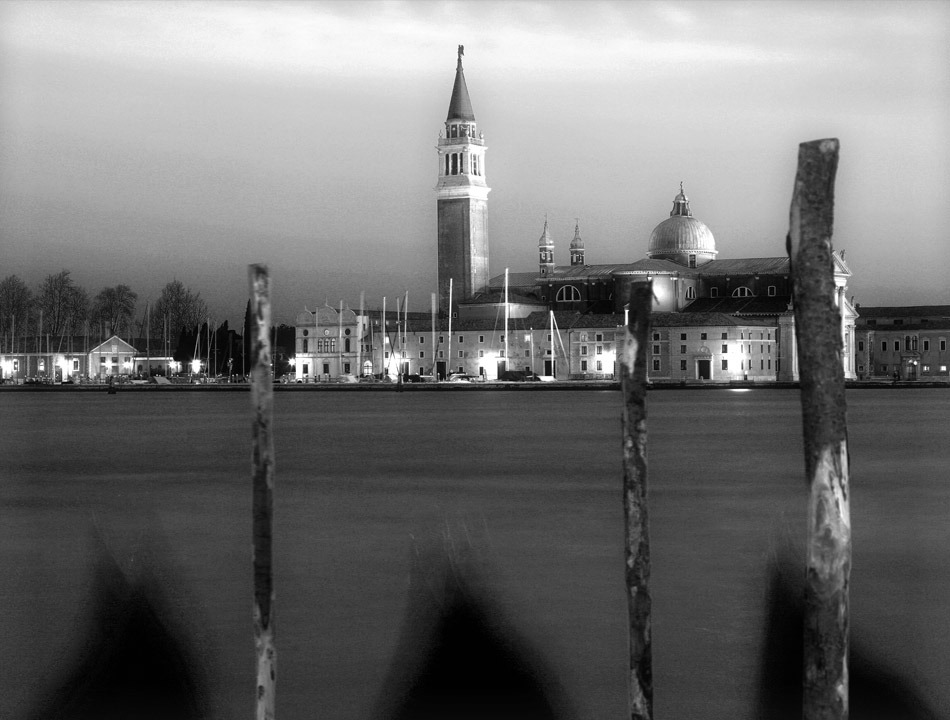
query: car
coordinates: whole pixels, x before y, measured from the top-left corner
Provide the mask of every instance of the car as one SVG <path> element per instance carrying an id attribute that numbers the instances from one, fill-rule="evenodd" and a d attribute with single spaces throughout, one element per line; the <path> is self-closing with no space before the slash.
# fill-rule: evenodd
<path id="1" fill-rule="evenodd" d="M 479 378 L 475 376 L 468 375 L 463 373 L 453 373 L 448 377 L 448 382 L 461 383 L 470 383 L 478 380 Z"/>

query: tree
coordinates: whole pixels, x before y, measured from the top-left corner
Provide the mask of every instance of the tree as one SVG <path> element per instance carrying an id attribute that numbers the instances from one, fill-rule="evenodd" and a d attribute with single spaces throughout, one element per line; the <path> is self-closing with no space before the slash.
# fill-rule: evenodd
<path id="1" fill-rule="evenodd" d="M 34 300 L 33 295 L 26 284 L 16 275 L 10 275 L 0 282 L 0 333 L 7 348 L 12 350 L 12 346 L 15 341 L 13 337 L 15 333 L 22 334 L 27 329 Z M 9 336 L 9 340 L 5 339 Z"/>
<path id="2" fill-rule="evenodd" d="M 42 313 L 42 332 L 52 337 L 59 337 L 68 333 L 76 333 L 81 331 L 88 317 L 89 304 L 87 292 L 74 283 L 68 270 L 62 270 L 60 273 L 48 276 L 41 282 L 37 293 L 36 306 Z"/>
<path id="3" fill-rule="evenodd" d="M 200 293 L 194 293 L 176 279 L 166 285 L 163 289 L 160 297 L 151 311 L 151 331 L 154 337 L 162 337 L 163 326 L 167 317 L 168 327 L 168 337 L 173 338 L 181 336 L 183 331 L 189 332 L 207 318 L 207 306 L 204 300 L 200 298 Z"/>
<path id="4" fill-rule="evenodd" d="M 114 287 L 105 287 L 98 293 L 93 302 L 92 317 L 93 322 L 99 322 L 109 326 L 112 333 L 120 335 L 130 335 L 137 297 L 139 297 L 127 285 L 121 284 Z"/>

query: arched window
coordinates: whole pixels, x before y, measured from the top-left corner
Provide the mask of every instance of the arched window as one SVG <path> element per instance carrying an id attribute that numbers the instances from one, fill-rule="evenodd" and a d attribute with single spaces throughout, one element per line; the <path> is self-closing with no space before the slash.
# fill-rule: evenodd
<path id="1" fill-rule="evenodd" d="M 718 298 L 719 296 L 719 289 L 716 287 L 711 287 L 710 290 L 710 297 L 713 298 Z"/>
<path id="2" fill-rule="evenodd" d="M 732 297 L 753 297 L 752 291 L 748 287 L 742 286 L 735 289 L 732 294 Z"/>
<path id="3" fill-rule="evenodd" d="M 567 285 L 560 288 L 559 289 L 556 296 L 556 302 L 578 302 L 582 299 L 579 291 L 575 286 Z"/>

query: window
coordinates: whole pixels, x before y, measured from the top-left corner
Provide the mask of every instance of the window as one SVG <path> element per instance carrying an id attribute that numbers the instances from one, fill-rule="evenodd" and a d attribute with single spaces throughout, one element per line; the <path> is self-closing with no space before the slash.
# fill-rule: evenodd
<path id="1" fill-rule="evenodd" d="M 441 334 L 438 338 L 438 343 L 441 344 L 444 342 L 444 336 L 441 336 Z"/>
<path id="2" fill-rule="evenodd" d="M 323 374 L 328 375 L 329 375 L 330 371 L 330 367 L 329 363 L 324 363 L 323 366 Z"/>
<path id="3" fill-rule="evenodd" d="M 588 370 L 588 364 L 587 360 L 582 360 L 580 364 L 581 366 L 581 371 L 586 373 Z"/>
<path id="4" fill-rule="evenodd" d="M 686 371 L 687 369 L 687 360 L 680 360 L 680 370 L 682 371 Z"/>
<path id="5" fill-rule="evenodd" d="M 946 339 L 942 338 L 940 338 L 939 343 L 939 348 L 941 352 L 945 351 L 946 349 Z"/>
<path id="6" fill-rule="evenodd" d="M 859 352 L 863 352 L 864 350 L 864 342 L 862 341 L 858 341 L 858 350 Z"/>
<path id="7" fill-rule="evenodd" d="M 684 341 L 687 340 L 687 334 L 685 333 L 681 333 L 680 336 L 680 340 Z"/>
<path id="8" fill-rule="evenodd" d="M 500 342 L 503 343 L 505 342 L 505 337 L 506 336 L 502 335 L 500 337 Z"/>
<path id="9" fill-rule="evenodd" d="M 764 368 L 764 360 L 760 359 L 760 370 L 763 370 Z"/>
<path id="10" fill-rule="evenodd" d="M 721 333 L 721 339 L 725 340 L 728 338 L 728 334 L 726 332 L 722 332 L 724 333 Z"/>
<path id="11" fill-rule="evenodd" d="M 308 362 L 303 364 L 302 373 L 304 376 L 309 375 L 309 366 Z"/>
<path id="12" fill-rule="evenodd" d="M 595 336 L 596 343 L 597 342 L 602 342 L 604 338 L 603 334 L 598 332 Z"/>
<path id="13" fill-rule="evenodd" d="M 922 365 L 922 372 L 927 373 L 931 372 L 930 371 L 930 366 L 925 364 L 926 365 Z"/>
<path id="14" fill-rule="evenodd" d="M 660 345 L 656 344 L 654 344 L 652 350 L 653 350 L 652 354 L 657 355 L 661 354 L 660 353 Z"/>
<path id="15" fill-rule="evenodd" d="M 558 289 L 555 300 L 558 302 L 578 302 L 582 299 L 579 290 L 575 287 L 571 285 L 565 285 Z"/>
<path id="16" fill-rule="evenodd" d="M 659 371 L 660 369 L 660 359 L 658 358 L 654 358 L 652 363 L 653 371 Z"/>
<path id="17" fill-rule="evenodd" d="M 524 350 L 524 355 L 525 357 L 529 357 L 531 356 L 530 349 L 526 349 L 528 350 Z"/>
<path id="18" fill-rule="evenodd" d="M 458 343 L 460 344 L 464 342 L 464 336 L 460 335 L 458 337 Z"/>
<path id="19" fill-rule="evenodd" d="M 899 352 L 900 350 L 900 341 L 894 341 L 894 350 L 895 352 Z"/>
<path id="20" fill-rule="evenodd" d="M 881 348 L 882 352 L 886 352 L 887 350 L 887 343 L 886 341 L 882 341 L 881 344 Z"/>
<path id="21" fill-rule="evenodd" d="M 776 286 L 772 285 L 770 285 L 767 289 L 767 296 L 772 297 L 776 296 L 776 290 L 777 292 Z"/>
<path id="22" fill-rule="evenodd" d="M 552 340 L 552 336 L 549 332 L 546 337 L 547 342 L 549 342 Z"/>
<path id="23" fill-rule="evenodd" d="M 602 365 L 602 361 L 598 360 L 597 362 L 596 360 L 596 370 L 600 373 L 603 369 Z"/>
<path id="24" fill-rule="evenodd" d="M 479 335 L 478 338 L 478 342 L 480 343 L 484 343 L 484 335 Z"/>
<path id="25" fill-rule="evenodd" d="M 588 346 L 586 345 L 581 345 L 580 348 L 580 355 L 584 356 L 588 355 Z"/>
<path id="26" fill-rule="evenodd" d="M 438 358 L 440 359 L 444 359 L 445 355 L 443 350 L 439 350 L 438 353 Z"/>
<path id="27" fill-rule="evenodd" d="M 719 290 L 717 287 L 714 287 L 710 288 L 710 297 L 713 298 L 718 298 L 719 296 Z"/>
<path id="28" fill-rule="evenodd" d="M 706 340 L 707 338 L 707 333 L 704 332 L 700 334 L 700 339 L 702 340 Z"/>
<path id="29" fill-rule="evenodd" d="M 302 352 L 306 353 L 307 351 L 308 353 L 308 339 L 304 338 L 302 342 Z"/>
<path id="30" fill-rule="evenodd" d="M 693 268 L 697 267 L 696 266 L 696 255 L 694 254 L 689 254 L 688 257 L 688 267 Z"/>
<path id="31" fill-rule="evenodd" d="M 419 343 L 420 345 L 424 344 L 424 336 L 420 336 L 418 337 Z"/>
<path id="32" fill-rule="evenodd" d="M 597 355 L 601 355 L 603 352 L 603 346 L 601 345 L 596 345 L 595 350 L 595 351 Z"/>
<path id="33" fill-rule="evenodd" d="M 652 339 L 654 340 L 652 341 L 659 341 L 660 339 L 660 334 L 658 333 L 653 333 Z"/>
<path id="34" fill-rule="evenodd" d="M 724 344 L 720 347 L 722 348 L 722 353 L 728 353 L 728 345 Z"/>
<path id="35" fill-rule="evenodd" d="M 459 350 L 458 352 L 458 356 L 459 358 L 463 358 L 464 356 L 464 354 L 462 350 Z"/>
<path id="36" fill-rule="evenodd" d="M 478 353 L 479 353 L 478 357 L 481 358 L 485 357 L 484 356 L 484 350 L 479 350 Z"/>
<path id="37" fill-rule="evenodd" d="M 349 362 L 345 362 L 347 363 L 344 363 L 344 374 L 350 374 L 351 370 L 351 365 Z"/>
<path id="38" fill-rule="evenodd" d="M 752 291 L 748 287 L 742 286 L 735 289 L 732 294 L 733 297 L 753 297 Z"/>
<path id="39" fill-rule="evenodd" d="M 681 345 L 680 348 L 680 354 L 685 354 L 687 351 L 687 346 L 685 345 Z"/>
<path id="40" fill-rule="evenodd" d="M 686 288 L 686 294 L 685 296 L 687 300 L 695 299 L 695 289 L 692 285 Z"/>
<path id="41" fill-rule="evenodd" d="M 928 338 L 924 338 L 923 341 L 923 351 L 927 353 L 930 349 L 930 342 Z"/>
<path id="42" fill-rule="evenodd" d="M 888 370 L 888 366 L 886 365 L 881 365 L 881 373 L 886 374 Z"/>
<path id="43" fill-rule="evenodd" d="M 419 357 L 420 359 L 424 359 L 425 357 L 425 351 L 420 350 L 419 353 Z"/>
<path id="44" fill-rule="evenodd" d="M 725 371 L 728 370 L 728 360 L 726 359 L 722 359 L 721 364 L 721 369 Z"/>
<path id="45" fill-rule="evenodd" d="M 106 363 L 106 359 L 104 356 L 100 356 L 100 365 L 105 365 Z"/>
<path id="46" fill-rule="evenodd" d="M 902 325 L 903 323 L 903 319 L 895 319 L 893 323 L 895 325 Z"/>

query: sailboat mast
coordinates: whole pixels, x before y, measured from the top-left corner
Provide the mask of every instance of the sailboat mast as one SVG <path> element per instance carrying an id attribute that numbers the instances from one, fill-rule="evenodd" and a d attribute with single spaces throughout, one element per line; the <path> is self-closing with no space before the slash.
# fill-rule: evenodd
<path id="1" fill-rule="evenodd" d="M 504 315 L 504 367 L 506 371 L 510 369 L 508 361 L 509 354 L 508 339 L 509 311 L 509 298 L 508 294 L 509 284 L 509 269 L 505 268 L 505 277 L 504 292 L 505 296 Z"/>
<path id="2" fill-rule="evenodd" d="M 360 305 L 359 316 L 357 324 L 357 370 L 356 374 L 358 378 L 362 376 L 362 351 L 364 331 L 364 313 L 365 291 L 361 291 L 360 296 Z"/>
<path id="3" fill-rule="evenodd" d="M 343 302 L 341 298 L 339 305 L 338 324 L 339 322 L 338 333 L 338 363 L 339 375 L 343 375 L 343 365 L 342 361 L 343 353 L 343 335 L 342 326 L 343 306 Z"/>
<path id="4" fill-rule="evenodd" d="M 448 326 L 448 355 L 446 368 L 446 379 L 448 379 L 451 374 L 452 352 L 452 322 L 453 278 L 450 278 L 448 313 L 449 311 Z"/>
<path id="5" fill-rule="evenodd" d="M 436 345 L 436 308 L 437 306 L 436 293 L 432 292 L 431 295 L 430 309 L 431 321 L 431 339 L 432 367 L 431 374 L 434 380 L 437 380 Z"/>
<path id="6" fill-rule="evenodd" d="M 554 339 L 554 313 L 552 309 L 550 312 L 550 343 L 551 365 L 551 375 L 556 378 L 556 363 Z"/>

